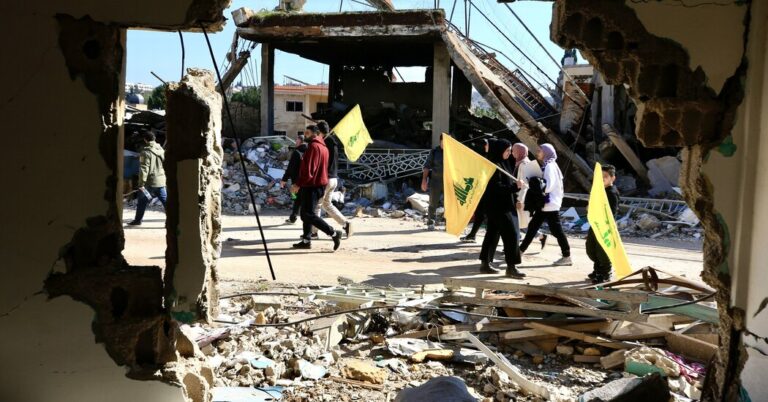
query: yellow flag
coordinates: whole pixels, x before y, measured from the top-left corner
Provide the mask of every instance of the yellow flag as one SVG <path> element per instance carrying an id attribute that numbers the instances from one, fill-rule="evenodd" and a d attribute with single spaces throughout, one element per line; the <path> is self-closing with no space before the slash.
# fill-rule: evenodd
<path id="1" fill-rule="evenodd" d="M 587 216 L 591 227 L 599 243 L 608 256 L 615 269 L 617 274 L 620 278 L 630 274 L 631 270 L 627 255 L 620 237 L 611 208 L 608 201 L 602 178 L 602 169 L 600 164 L 596 162 L 592 187 L 589 199 L 588 212 Z"/>
<path id="2" fill-rule="evenodd" d="M 457 141 L 447 134 L 443 134 L 443 180 L 446 227 L 446 232 L 455 235 L 461 234 L 472 216 L 486 188 L 488 182 L 496 169 L 495 165 L 466 146 Z"/>
<path id="3" fill-rule="evenodd" d="M 338 138 L 342 141 L 348 160 L 353 162 L 357 160 L 364 151 L 367 146 L 373 142 L 367 129 L 363 121 L 359 105 L 357 105 L 334 127 L 333 131 Z"/>

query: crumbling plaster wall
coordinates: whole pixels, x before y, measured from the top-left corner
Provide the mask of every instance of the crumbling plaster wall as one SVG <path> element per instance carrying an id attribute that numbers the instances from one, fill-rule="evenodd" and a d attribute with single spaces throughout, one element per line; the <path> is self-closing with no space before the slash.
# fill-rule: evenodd
<path id="1" fill-rule="evenodd" d="M 7 189 L 0 212 L 0 257 L 3 279 L 0 283 L 0 326 L 4 333 L 0 351 L 5 363 L 0 371 L 0 401 L 161 401 L 204 400 L 168 383 L 130 380 L 126 375 L 139 376 L 141 368 L 177 358 L 176 330 L 162 306 L 162 282 L 159 267 L 129 267 L 122 257 L 121 198 L 117 190 L 121 171 L 122 118 L 125 59 L 125 28 L 133 26 L 186 30 L 201 21 L 213 31 L 223 24 L 222 11 L 229 1 L 187 0 L 160 3 L 142 0 L 127 4 L 120 1 L 81 1 L 33 2 L 4 1 L 0 3 L 0 45 L 4 56 L 0 71 L 7 81 L 0 103 L 5 150 L 0 178 Z M 192 374 L 187 383 L 203 382 L 200 366 L 197 373 L 180 372 L 175 381 L 187 380 L 183 375 Z"/>
<path id="2" fill-rule="evenodd" d="M 754 400 L 766 400 L 766 387 L 759 379 L 768 367 L 757 348 L 745 347 L 744 335 L 764 344 L 764 328 L 755 338 L 748 334 L 758 327 L 749 320 L 766 296 L 764 292 L 767 231 L 760 224 L 755 202 L 768 200 L 768 183 L 764 169 L 760 169 L 759 146 L 768 136 L 764 120 L 766 91 L 762 84 L 765 74 L 766 2 L 734 2 L 722 5 L 704 1 L 683 2 L 670 0 L 656 2 L 606 1 L 595 7 L 594 3 L 581 0 L 560 0 L 554 8 L 552 38 L 565 47 L 576 47 L 604 73 L 609 84 L 629 84 L 629 93 L 638 104 L 637 133 L 640 140 L 651 146 L 684 146 L 684 164 L 681 174 L 686 199 L 698 214 L 706 231 L 704 248 L 705 260 L 703 278 L 716 288 L 721 320 L 721 346 L 706 385 L 705 400 L 736 400 L 744 391 Z M 742 371 L 748 353 L 752 362 Z M 739 378 L 745 379 L 743 390 Z"/>
<path id="3" fill-rule="evenodd" d="M 552 38 L 565 48 L 576 47 L 604 74 L 608 84 L 629 84 L 629 94 L 638 104 L 636 135 L 648 146 L 684 146 L 682 176 L 686 199 L 700 217 L 705 231 L 703 279 L 718 290 L 717 299 L 721 317 L 720 347 L 706 384 L 705 400 L 736 400 L 742 390 L 738 380 L 746 355 L 742 339 L 744 328 L 744 310 L 740 305 L 732 303 L 733 278 L 737 270 L 758 271 L 762 266 L 753 264 L 734 266 L 735 252 L 745 253 L 743 238 L 733 237 L 745 226 L 752 227 L 752 215 L 743 216 L 739 199 L 753 197 L 756 187 L 744 185 L 743 176 L 759 174 L 737 161 L 746 156 L 738 143 L 734 147 L 735 138 L 761 136 L 758 130 L 742 131 L 743 125 L 734 126 L 737 113 L 744 115 L 743 101 L 746 92 L 748 102 L 763 95 L 762 87 L 744 86 L 744 79 L 754 81 L 765 69 L 746 65 L 751 54 L 745 52 L 751 4 L 747 2 L 736 2 L 720 5 L 704 2 L 683 2 L 675 0 L 656 2 L 601 1 L 600 8 L 585 0 L 562 0 L 554 6 Z M 762 3 L 751 15 L 764 24 Z M 751 40 L 764 41 L 764 33 Z"/>

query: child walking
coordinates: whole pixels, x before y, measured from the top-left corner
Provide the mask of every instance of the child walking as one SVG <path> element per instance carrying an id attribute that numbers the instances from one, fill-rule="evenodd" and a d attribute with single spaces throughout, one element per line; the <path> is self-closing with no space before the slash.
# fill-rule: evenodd
<path id="1" fill-rule="evenodd" d="M 603 283 L 611 280 L 611 275 L 612 265 L 609 258 L 597 240 L 594 231 L 590 227 L 586 242 L 586 251 L 588 256 L 593 262 L 593 272 L 588 275 L 589 280 L 593 283 Z M 603 182 L 611 210 L 614 216 L 617 213 L 619 201 L 619 196 L 618 191 L 612 186 L 616 179 L 616 168 L 611 165 L 602 165 L 602 172 Z"/>

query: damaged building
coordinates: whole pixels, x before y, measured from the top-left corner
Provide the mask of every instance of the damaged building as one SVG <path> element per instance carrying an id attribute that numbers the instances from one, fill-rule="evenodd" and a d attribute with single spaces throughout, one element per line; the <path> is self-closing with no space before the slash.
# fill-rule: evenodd
<path id="1" fill-rule="evenodd" d="M 449 26 L 441 10 L 381 11 L 361 13 L 262 15 L 237 9 L 231 21 L 224 21 L 228 0 L 187 0 L 157 3 L 140 0 L 128 4 L 109 1 L 5 2 L 1 4 L 0 43 L 6 57 L 1 69 L 9 84 L 0 105 L 0 120 L 6 124 L 6 151 L 2 179 L 10 193 L 3 200 L 0 259 L 5 277 L 0 286 L 0 327 L 3 331 L 0 401 L 209 401 L 214 372 L 199 358 L 200 350 L 181 329 L 181 323 L 209 321 L 218 311 L 216 266 L 221 244 L 221 101 L 213 73 L 191 68 L 180 82 L 170 85 L 167 114 L 169 196 L 166 258 L 162 266 L 131 266 L 123 257 L 122 198 L 126 40 L 127 29 L 217 32 L 226 23 L 236 23 L 240 37 L 262 43 L 262 82 L 274 83 L 273 61 L 276 48 L 330 65 L 328 100 L 379 109 L 366 92 L 373 91 L 390 102 L 405 99 L 430 115 L 417 130 L 434 146 L 441 132 L 460 132 L 461 110 L 469 104 L 473 86 L 499 115 L 502 126 L 532 148 L 549 141 L 574 164 L 572 180 L 588 188 L 592 170 L 586 162 L 572 154 L 558 123 L 529 119 L 542 100 L 530 100 L 527 109 L 519 102 L 520 83 Z M 682 147 L 681 181 L 685 199 L 701 220 L 705 233 L 703 279 L 716 291 L 719 319 L 719 346 L 706 379 L 702 401 L 768 400 L 768 388 L 762 381 L 768 362 L 768 316 L 765 292 L 768 231 L 768 168 L 768 3 L 761 1 L 660 0 L 656 2 L 561 0 L 552 2 L 551 39 L 565 49 L 578 49 L 610 85 L 623 85 L 636 105 L 635 136 L 647 147 Z M 427 66 L 425 82 L 407 83 L 392 79 L 393 66 Z M 265 134 L 274 130 L 273 93 L 262 92 L 261 127 Z"/>

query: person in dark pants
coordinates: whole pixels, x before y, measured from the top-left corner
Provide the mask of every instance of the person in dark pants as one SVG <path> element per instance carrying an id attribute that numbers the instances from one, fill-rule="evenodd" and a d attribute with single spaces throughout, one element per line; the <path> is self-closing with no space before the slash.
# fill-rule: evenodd
<path id="1" fill-rule="evenodd" d="M 537 154 L 537 159 L 543 162 L 544 166 L 543 178 L 546 184 L 543 190 L 545 199 L 545 203 L 543 207 L 540 211 L 536 211 L 531 219 L 525 236 L 520 246 L 520 252 L 525 252 L 543 223 L 547 222 L 551 233 L 557 240 L 561 249 L 562 257 L 553 263 L 553 265 L 560 266 L 567 266 L 572 265 L 570 254 L 570 249 L 567 238 L 563 230 L 560 222 L 559 211 L 561 206 L 564 193 L 563 184 L 563 176 L 556 162 L 557 156 L 555 149 L 551 144 L 542 144 Z"/>
<path id="2" fill-rule="evenodd" d="M 588 233 L 586 244 L 586 253 L 593 262 L 593 272 L 587 276 L 593 283 L 600 283 L 609 281 L 611 277 L 612 264 L 609 258 L 598 241 L 591 227 Z M 602 175 L 607 197 L 613 215 L 617 214 L 620 198 L 618 192 L 613 185 L 616 179 L 616 170 L 614 166 L 610 165 L 602 165 Z"/>
<path id="3" fill-rule="evenodd" d="M 301 241 L 293 245 L 294 248 L 303 249 L 311 249 L 312 226 L 316 227 L 331 237 L 334 243 L 333 250 L 337 250 L 341 244 L 342 232 L 334 229 L 316 214 L 317 203 L 322 199 L 328 180 L 328 152 L 323 139 L 317 126 L 311 124 L 305 131 L 305 138 L 307 142 L 307 149 L 301 161 L 297 185 L 300 189 L 299 193 L 301 200 L 300 207 L 303 226 L 303 235 Z"/>
<path id="4" fill-rule="evenodd" d="M 280 183 L 281 188 L 285 188 L 288 180 L 290 180 L 292 185 L 295 185 L 298 181 L 300 164 L 304 153 L 306 152 L 307 146 L 303 140 L 303 135 L 301 135 L 296 138 L 296 146 L 292 152 L 291 155 L 288 166 Z M 300 198 L 297 193 L 291 192 L 291 195 L 294 197 L 291 214 L 286 221 L 287 224 L 294 224 L 298 218 L 300 207 Z"/>
<path id="5" fill-rule="evenodd" d="M 423 174 L 421 186 L 421 190 L 426 192 L 429 189 L 429 202 L 427 218 L 428 230 L 435 230 L 435 224 L 436 210 L 443 194 L 443 164 L 442 133 L 440 139 L 440 145 L 431 150 L 423 169 Z"/>
<path id="6" fill-rule="evenodd" d="M 476 210 L 473 219 L 473 223 L 469 233 L 467 235 L 460 238 L 460 242 L 473 243 L 476 241 L 476 236 L 482 224 L 486 220 L 485 211 L 485 207 L 486 197 L 484 193 L 476 208 Z M 489 150 L 489 143 L 487 139 L 483 138 L 478 141 L 474 148 L 475 152 L 486 158 Z"/>
<path id="7" fill-rule="evenodd" d="M 518 190 L 518 185 L 516 181 L 497 169 L 491 177 L 486 190 L 487 195 L 486 210 L 488 221 L 486 235 L 484 239 L 481 251 L 481 273 L 498 273 L 499 271 L 491 266 L 496 246 L 500 237 L 504 245 L 504 252 L 507 265 L 506 276 L 519 279 L 526 276 L 516 269 L 516 264 L 520 262 L 520 252 L 518 248 L 519 232 L 515 202 L 515 196 Z M 511 155 L 512 145 L 508 140 L 500 139 L 489 144 L 488 159 L 509 173 L 511 169 L 507 161 Z"/>
<path id="8" fill-rule="evenodd" d="M 127 225 L 134 226 L 141 225 L 145 211 L 148 205 L 154 198 L 158 198 L 165 209 L 167 199 L 166 182 L 166 178 L 163 166 L 164 156 L 164 149 L 155 140 L 155 135 L 151 132 L 146 132 L 142 134 L 143 140 L 143 145 L 140 151 L 140 166 L 138 186 L 139 195 L 135 218 Z"/>

